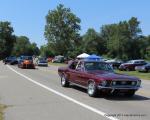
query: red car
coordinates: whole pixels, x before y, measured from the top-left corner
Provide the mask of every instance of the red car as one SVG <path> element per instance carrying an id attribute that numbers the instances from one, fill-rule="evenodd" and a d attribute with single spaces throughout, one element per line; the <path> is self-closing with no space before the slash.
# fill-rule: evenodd
<path id="1" fill-rule="evenodd" d="M 63 87 L 67 87 L 71 84 L 73 84 L 83 88 L 87 89 L 89 96 L 93 97 L 101 93 L 111 93 L 109 94 L 116 93 L 122 93 L 127 96 L 133 96 L 138 89 L 140 88 L 141 80 L 135 77 L 121 74 L 114 73 L 114 72 L 111 66 L 107 63 L 99 61 L 87 61 L 81 60 L 83 61 L 73 61 L 69 63 L 67 67 L 61 67 L 58 69 L 58 73 L 61 79 L 61 84 Z"/>
<path id="2" fill-rule="evenodd" d="M 135 70 L 135 67 L 138 66 L 146 65 L 147 63 L 143 60 L 131 60 L 126 63 L 124 63 L 119 66 L 119 70 L 127 70 L 125 71 Z"/>
<path id="3" fill-rule="evenodd" d="M 18 67 L 21 68 L 27 68 L 25 69 L 30 68 L 35 69 L 35 66 L 33 62 L 32 56 L 21 56 L 18 63 Z"/>

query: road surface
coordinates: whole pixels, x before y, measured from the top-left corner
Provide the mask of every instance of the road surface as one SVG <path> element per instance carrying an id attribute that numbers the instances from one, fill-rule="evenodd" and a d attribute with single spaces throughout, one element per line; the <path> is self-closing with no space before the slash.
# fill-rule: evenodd
<path id="1" fill-rule="evenodd" d="M 136 94 L 133 98 L 129 98 L 118 96 L 104 96 L 96 98 L 92 98 L 87 95 L 86 90 L 73 86 L 69 88 L 65 88 L 61 87 L 59 77 L 57 73 L 57 67 L 53 66 L 45 67 L 38 67 L 35 69 L 21 69 L 16 67 L 18 66 L 5 65 L 0 61 L 0 103 L 4 104 L 8 106 L 5 112 L 5 120 L 118 120 L 116 119 L 123 120 L 150 120 L 150 81 L 142 80 L 142 87 Z"/>

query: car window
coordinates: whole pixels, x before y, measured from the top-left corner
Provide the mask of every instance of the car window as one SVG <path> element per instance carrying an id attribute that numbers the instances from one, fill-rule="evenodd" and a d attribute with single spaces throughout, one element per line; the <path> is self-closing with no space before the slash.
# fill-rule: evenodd
<path id="1" fill-rule="evenodd" d="M 77 63 L 78 62 L 72 62 L 69 66 L 70 69 L 76 69 Z"/>
<path id="2" fill-rule="evenodd" d="M 107 63 L 97 62 L 85 62 L 85 70 L 89 71 L 94 70 L 100 70 L 109 71 L 113 71 L 112 67 L 108 64 Z"/>
<path id="3" fill-rule="evenodd" d="M 79 61 L 77 64 L 76 69 L 77 70 L 81 70 L 81 72 L 84 68 L 83 63 Z"/>
<path id="4" fill-rule="evenodd" d="M 135 64 L 140 64 L 140 61 L 134 61 Z"/>
<path id="5" fill-rule="evenodd" d="M 133 61 L 131 60 L 126 63 L 133 63 Z"/>

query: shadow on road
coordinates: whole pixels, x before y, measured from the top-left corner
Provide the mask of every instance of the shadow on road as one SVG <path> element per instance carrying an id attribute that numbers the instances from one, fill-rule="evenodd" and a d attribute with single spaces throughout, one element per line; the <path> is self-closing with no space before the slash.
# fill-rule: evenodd
<path id="1" fill-rule="evenodd" d="M 133 97 L 127 97 L 122 94 L 100 94 L 95 98 L 103 98 L 107 100 L 116 101 L 137 101 L 150 100 L 150 98 L 144 96 L 138 95 L 135 94 Z M 87 90 L 83 88 L 73 85 L 71 85 L 70 88 L 72 88 L 78 91 L 79 91 L 83 92 L 87 94 Z"/>
<path id="2" fill-rule="evenodd" d="M 144 96 L 138 95 L 135 94 L 133 97 L 128 97 L 121 95 L 110 95 L 106 97 L 105 98 L 105 99 L 113 101 L 137 101 L 150 100 L 150 98 Z"/>

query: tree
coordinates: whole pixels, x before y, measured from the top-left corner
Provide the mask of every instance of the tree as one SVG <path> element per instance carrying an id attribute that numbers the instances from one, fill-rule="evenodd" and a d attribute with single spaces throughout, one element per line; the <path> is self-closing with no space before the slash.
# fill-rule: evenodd
<path id="1" fill-rule="evenodd" d="M 53 51 L 50 49 L 51 47 L 47 45 L 42 45 L 40 48 L 40 56 L 45 57 L 53 57 L 55 55 L 54 51 Z"/>
<path id="2" fill-rule="evenodd" d="M 5 57 L 10 55 L 13 48 L 14 43 L 16 38 L 15 39 L 15 35 L 13 35 L 13 31 L 14 33 L 12 26 L 11 28 L 11 23 L 9 22 L 0 22 L 0 59 L 6 58 Z"/>
<path id="3" fill-rule="evenodd" d="M 19 36 L 18 38 L 17 36 L 16 43 L 15 42 L 14 46 L 13 50 L 12 55 L 20 56 L 21 55 L 39 55 L 39 49 L 36 44 L 37 43 L 30 43 L 29 38 L 25 36 Z"/>
<path id="4" fill-rule="evenodd" d="M 82 47 L 84 52 L 86 52 L 90 54 L 100 54 L 100 55 L 104 54 L 106 50 L 106 46 L 104 45 L 106 45 L 105 41 L 101 38 L 100 34 L 95 31 L 94 29 L 90 28 L 89 28 L 86 33 L 87 34 L 83 35 L 83 42 Z"/>
<path id="5" fill-rule="evenodd" d="M 52 10 L 49 11 L 47 16 L 46 17 L 45 34 L 44 32 L 45 37 L 48 42 L 48 43 L 53 51 L 55 51 L 56 54 L 60 54 L 66 56 L 68 55 L 68 51 L 72 51 L 74 50 L 79 39 L 80 38 L 78 33 L 80 29 L 80 19 L 74 14 L 73 14 L 69 8 L 65 8 L 61 3 L 60 5 L 58 5 L 56 9 Z"/>
<path id="6" fill-rule="evenodd" d="M 101 35 L 103 38 L 103 39 L 107 41 L 107 51 L 109 56 L 114 58 L 127 59 L 135 59 L 141 57 L 139 46 L 139 42 L 141 42 L 141 37 L 140 32 L 141 34 L 141 29 L 139 27 L 140 22 L 134 17 L 133 17 L 128 21 L 122 21 L 117 24 L 114 24 L 102 26 L 101 31 Z"/>

